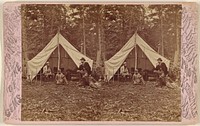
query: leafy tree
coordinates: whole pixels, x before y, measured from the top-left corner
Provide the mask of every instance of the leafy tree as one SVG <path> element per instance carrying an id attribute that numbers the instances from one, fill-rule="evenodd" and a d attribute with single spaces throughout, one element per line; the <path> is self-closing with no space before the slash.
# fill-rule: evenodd
<path id="1" fill-rule="evenodd" d="M 181 25 L 181 5 L 169 5 L 165 4 L 167 5 L 150 5 L 148 8 L 148 12 L 150 13 L 146 15 L 146 21 L 147 27 L 146 27 L 151 35 L 152 35 L 149 40 L 151 41 L 152 40 L 156 42 L 154 42 L 157 46 L 157 47 L 161 46 L 161 42 L 163 41 L 164 45 L 164 56 L 165 56 L 171 60 L 173 61 L 175 51 L 180 48 L 180 41 L 181 33 L 180 35 Z"/>
<path id="2" fill-rule="evenodd" d="M 27 4 L 22 6 L 22 32 L 23 54 L 26 60 L 31 59 L 46 46 L 46 45 L 59 30 L 64 37 L 74 46 L 80 51 L 84 52 L 83 47 L 84 41 L 86 45 L 86 55 L 96 61 L 99 60 L 103 61 L 107 60 L 113 56 L 130 38 L 136 32 L 152 47 L 158 52 L 161 47 L 162 40 L 164 44 L 164 55 L 168 58 L 173 61 L 174 55 L 176 50 L 180 50 L 180 36 L 181 14 L 181 5 L 148 5 L 150 6 L 142 5 L 120 5 L 110 4 L 106 5 L 100 4 L 73 4 L 69 5 L 59 4 Z"/>

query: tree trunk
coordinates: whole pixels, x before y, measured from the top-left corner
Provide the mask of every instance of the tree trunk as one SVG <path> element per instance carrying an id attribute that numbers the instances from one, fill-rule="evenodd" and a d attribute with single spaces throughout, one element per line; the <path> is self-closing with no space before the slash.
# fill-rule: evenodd
<path id="1" fill-rule="evenodd" d="M 128 38 L 130 38 L 132 36 L 132 32 L 133 26 L 132 28 L 133 24 L 132 26 L 133 20 L 133 9 L 131 7 L 130 11 L 131 9 L 130 13 L 129 26 L 128 34 Z"/>
<path id="2" fill-rule="evenodd" d="M 99 47 L 97 53 L 97 58 L 96 63 L 97 67 L 100 66 L 101 61 L 101 57 L 102 53 L 101 55 L 102 51 L 102 49 L 101 45 L 102 47 L 101 42 L 101 20 L 102 16 L 101 11 L 101 5 L 98 9 L 98 15 L 99 13 L 97 26 L 98 30 L 98 45 Z"/>
<path id="3" fill-rule="evenodd" d="M 104 40 L 106 39 L 104 39 L 105 37 L 104 30 L 102 26 L 102 28 L 101 32 L 102 30 L 101 34 L 102 38 L 101 36 L 102 40 L 101 38 L 102 44 L 102 62 L 103 64 L 106 60 L 106 48 L 105 44 L 106 44 Z"/>
<path id="4" fill-rule="evenodd" d="M 180 25 L 177 18 L 178 18 L 178 14 L 177 13 L 179 12 L 175 11 L 174 16 L 175 14 L 175 28 L 176 42 L 176 49 L 174 57 L 174 61 L 173 65 L 177 67 L 181 64 L 179 64 L 180 50 L 180 46 L 179 35 L 180 31 L 179 33 L 180 27 Z"/>
<path id="5" fill-rule="evenodd" d="M 54 21 L 53 23 L 54 19 L 53 21 L 54 17 L 54 13 L 52 8 L 51 13 L 51 27 L 50 34 L 54 33 L 53 32 L 53 25 Z M 45 20 L 45 19 L 44 18 L 44 20 Z"/>
<path id="6" fill-rule="evenodd" d="M 164 39 L 163 34 L 163 11 L 162 13 L 163 9 L 163 7 L 161 4 L 160 15 L 160 23 L 161 37 L 161 55 L 164 56 L 164 40 L 163 37 Z"/>
<path id="7" fill-rule="evenodd" d="M 102 43 L 101 41 L 102 45 L 101 43 L 102 51 L 102 62 L 103 64 L 106 60 L 106 48 L 105 43 L 106 45 L 105 40 L 105 33 L 103 25 L 104 25 L 104 21 L 105 20 L 101 20 L 101 39 Z M 103 12 L 105 8 L 103 4 L 102 7 L 102 11 L 101 18 L 103 19 L 104 15 L 104 13 Z"/>
<path id="8" fill-rule="evenodd" d="M 83 18 L 82 16 L 83 20 L 83 25 L 82 23 L 83 27 L 83 54 L 86 55 L 86 43 L 85 30 L 85 18 L 84 13 L 85 15 L 84 9 L 83 7 L 83 16 L 82 14 Z"/>

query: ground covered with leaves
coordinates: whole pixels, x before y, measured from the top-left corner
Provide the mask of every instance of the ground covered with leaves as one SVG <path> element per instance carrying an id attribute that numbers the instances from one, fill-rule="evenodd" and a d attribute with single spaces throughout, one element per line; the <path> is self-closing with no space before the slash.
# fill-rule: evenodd
<path id="1" fill-rule="evenodd" d="M 89 87 L 84 88 L 78 86 L 77 82 L 71 82 L 67 85 L 57 85 L 53 82 L 39 82 L 39 81 L 31 83 L 24 80 L 22 88 L 22 120 L 29 121 L 56 121 L 60 120 L 65 121 L 180 121 L 181 117 L 181 101 L 180 88 L 171 88 L 165 87 L 161 88 L 155 87 L 156 83 L 154 82 L 149 82 L 145 85 L 134 85 L 130 82 L 111 82 L 107 84 L 102 84 L 101 88 L 96 89 Z"/>

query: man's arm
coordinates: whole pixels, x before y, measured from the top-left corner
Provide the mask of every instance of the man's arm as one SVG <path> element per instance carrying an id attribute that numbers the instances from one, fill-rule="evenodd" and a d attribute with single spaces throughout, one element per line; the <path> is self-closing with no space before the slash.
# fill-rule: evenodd
<path id="1" fill-rule="evenodd" d="M 43 69 L 43 74 L 45 74 L 47 70 L 47 66 L 44 66 Z"/>
<path id="2" fill-rule="evenodd" d="M 55 79 L 58 80 L 58 75 L 57 73 Z"/>
<path id="3" fill-rule="evenodd" d="M 84 67 L 88 74 L 91 74 L 91 68 L 87 62 L 86 62 L 84 66 Z"/>
<path id="4" fill-rule="evenodd" d="M 162 69 L 165 75 L 169 73 L 168 72 L 167 67 L 165 63 L 162 63 L 161 65 L 161 69 Z"/>
<path id="5" fill-rule="evenodd" d="M 124 66 L 121 66 L 120 69 L 120 73 L 121 75 L 124 71 Z"/>
<path id="6" fill-rule="evenodd" d="M 129 71 L 127 67 L 124 72 L 127 73 L 129 73 Z"/>

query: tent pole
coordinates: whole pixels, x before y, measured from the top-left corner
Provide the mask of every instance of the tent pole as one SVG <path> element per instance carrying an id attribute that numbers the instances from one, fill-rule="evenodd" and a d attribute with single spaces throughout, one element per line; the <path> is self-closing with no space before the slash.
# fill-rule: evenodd
<path id="1" fill-rule="evenodd" d="M 35 84 L 37 81 L 37 73 L 36 75 L 36 79 Z M 37 72 L 37 67 L 36 70 Z"/>
<path id="2" fill-rule="evenodd" d="M 114 73 L 114 69 L 116 68 L 113 68 L 113 75 Z M 114 75 L 113 77 L 113 84 L 114 82 Z"/>
<path id="3" fill-rule="evenodd" d="M 41 85 L 42 75 L 41 70 L 40 72 L 40 83 Z"/>
<path id="4" fill-rule="evenodd" d="M 57 44 L 58 52 L 58 71 L 60 68 L 60 51 L 59 40 L 60 28 L 58 31 L 57 41 L 58 43 L 57 42 L 58 46 Z"/>
<path id="5" fill-rule="evenodd" d="M 135 71 L 137 68 L 137 47 L 136 38 L 137 32 L 136 30 L 135 37 Z"/>

